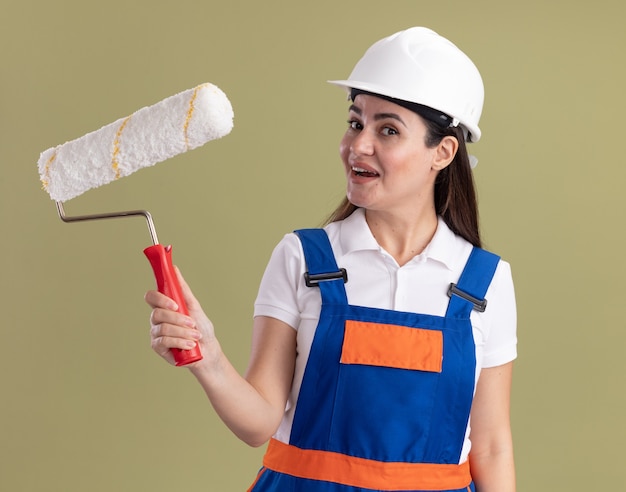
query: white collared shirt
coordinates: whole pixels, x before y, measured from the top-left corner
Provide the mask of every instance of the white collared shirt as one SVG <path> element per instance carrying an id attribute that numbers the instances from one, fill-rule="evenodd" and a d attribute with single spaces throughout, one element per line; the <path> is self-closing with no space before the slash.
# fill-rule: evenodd
<path id="1" fill-rule="evenodd" d="M 345 285 L 347 297 L 350 304 L 377 308 L 444 316 L 449 300 L 447 293 L 450 282 L 457 282 L 472 249 L 472 245 L 452 232 L 440 217 L 434 237 L 424 251 L 402 266 L 376 242 L 367 224 L 363 209 L 358 209 L 345 220 L 329 224 L 325 228 L 330 240 L 338 266 L 348 271 L 348 281 Z M 254 315 L 274 317 L 297 329 L 297 357 L 294 379 L 285 417 L 275 438 L 288 443 L 293 413 L 321 308 L 321 297 L 318 289 L 305 286 L 303 277 L 306 267 L 301 244 L 296 235 L 292 233 L 286 235 L 274 250 L 263 277 L 255 304 Z M 514 290 L 509 263 L 501 260 L 485 297 L 488 303 L 485 313 L 472 312 L 471 319 L 476 347 L 476 380 L 482 367 L 494 367 L 516 359 L 516 307 Z M 469 452 L 468 428 L 461 462 L 465 461 Z"/>

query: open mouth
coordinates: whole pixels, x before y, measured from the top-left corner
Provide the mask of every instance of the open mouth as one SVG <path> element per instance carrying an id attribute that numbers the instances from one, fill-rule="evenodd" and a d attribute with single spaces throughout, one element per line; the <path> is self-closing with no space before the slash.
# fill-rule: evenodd
<path id="1" fill-rule="evenodd" d="M 373 171 L 358 167 L 353 166 L 351 169 L 353 174 L 357 176 L 366 177 L 375 177 L 379 176 L 379 174 Z"/>

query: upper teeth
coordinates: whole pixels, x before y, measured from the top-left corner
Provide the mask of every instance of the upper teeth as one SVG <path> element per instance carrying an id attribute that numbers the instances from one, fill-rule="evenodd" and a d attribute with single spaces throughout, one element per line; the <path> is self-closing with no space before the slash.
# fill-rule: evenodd
<path id="1" fill-rule="evenodd" d="M 355 172 L 361 173 L 368 172 L 372 172 L 365 169 L 358 167 L 352 167 L 352 170 Z"/>

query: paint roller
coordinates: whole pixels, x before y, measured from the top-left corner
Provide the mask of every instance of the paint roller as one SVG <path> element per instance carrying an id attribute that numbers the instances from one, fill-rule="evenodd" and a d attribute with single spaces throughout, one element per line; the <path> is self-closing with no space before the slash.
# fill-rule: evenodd
<path id="1" fill-rule="evenodd" d="M 172 247 L 159 244 L 152 216 L 147 210 L 136 210 L 86 215 L 68 216 L 62 203 L 76 197 L 87 191 L 129 175 L 142 168 L 148 167 L 227 135 L 233 127 L 233 111 L 230 102 L 224 93 L 213 84 L 206 83 L 165 99 L 81 137 L 49 149 L 41 153 L 38 163 L 39 174 L 44 189 L 56 203 L 57 211 L 62 221 L 70 222 L 140 216 L 146 220 L 153 245 L 143 250 L 154 271 L 158 290 L 174 300 L 179 305 L 179 312 L 189 315 L 172 262 Z M 202 355 L 197 344 L 192 350 L 172 349 L 177 367 L 202 359 Z"/>

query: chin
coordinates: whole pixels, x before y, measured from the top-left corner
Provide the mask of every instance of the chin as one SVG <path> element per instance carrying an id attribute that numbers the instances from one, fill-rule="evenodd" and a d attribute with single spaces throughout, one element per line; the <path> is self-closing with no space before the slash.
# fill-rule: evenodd
<path id="1" fill-rule="evenodd" d="M 348 198 L 347 196 L 349 202 L 356 207 L 365 209 L 366 210 L 371 208 L 372 204 L 369 202 L 364 200 L 354 199 L 348 196 Z"/>

